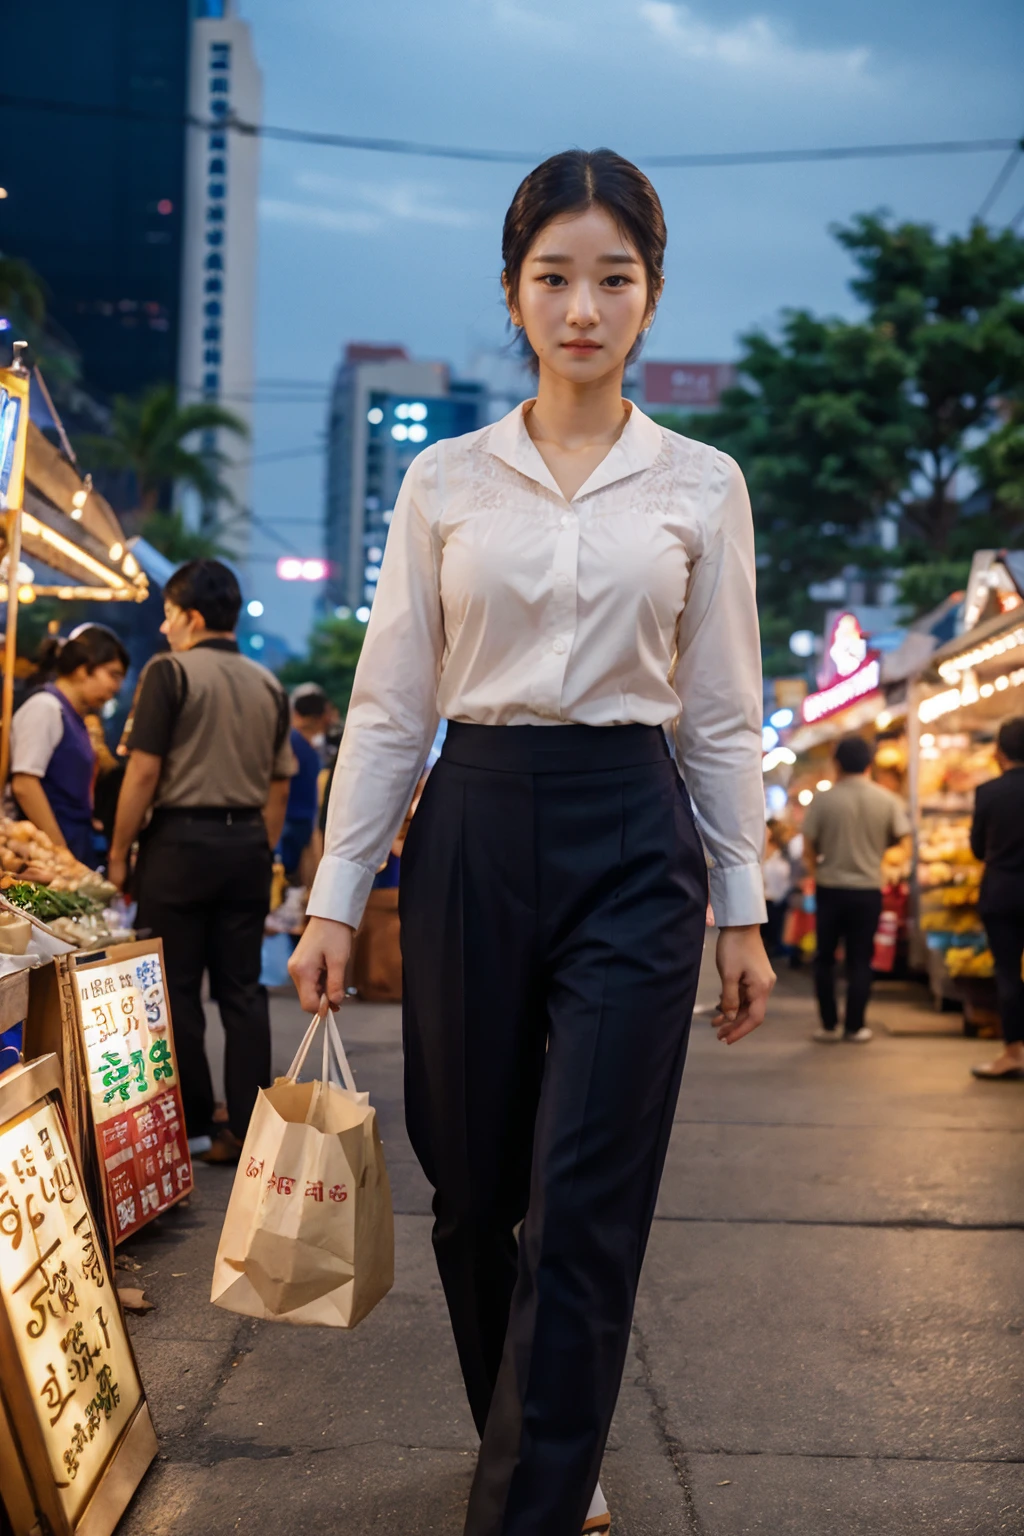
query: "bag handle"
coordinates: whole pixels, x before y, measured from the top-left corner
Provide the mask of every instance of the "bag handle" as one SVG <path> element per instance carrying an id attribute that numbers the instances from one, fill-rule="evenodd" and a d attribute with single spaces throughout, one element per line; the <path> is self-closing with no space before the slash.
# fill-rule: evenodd
<path id="1" fill-rule="evenodd" d="M 323 999 L 320 1010 L 313 1016 L 286 1075 L 287 1080 L 296 1082 L 307 1056 L 318 1028 L 324 1023 L 324 1032 L 322 1066 L 322 1081 L 331 1082 L 331 1048 L 345 1088 L 353 1094 L 358 1092 L 356 1084 L 341 1038 L 334 1013 Z"/>

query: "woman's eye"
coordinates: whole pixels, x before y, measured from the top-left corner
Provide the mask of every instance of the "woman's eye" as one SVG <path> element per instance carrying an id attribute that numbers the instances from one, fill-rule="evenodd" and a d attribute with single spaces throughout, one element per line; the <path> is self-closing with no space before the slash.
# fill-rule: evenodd
<path id="1" fill-rule="evenodd" d="M 605 281 L 606 285 L 617 288 L 627 286 L 630 280 L 621 274 L 611 274 Z"/>
<path id="2" fill-rule="evenodd" d="M 544 274 L 541 279 L 542 283 L 551 287 L 558 287 L 566 284 L 566 279 L 560 274 L 552 274 Z"/>

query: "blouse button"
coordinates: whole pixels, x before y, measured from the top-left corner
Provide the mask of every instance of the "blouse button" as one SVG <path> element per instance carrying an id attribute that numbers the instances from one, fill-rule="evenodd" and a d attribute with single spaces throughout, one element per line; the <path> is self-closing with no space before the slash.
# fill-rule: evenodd
<path id="1" fill-rule="evenodd" d="M 553 642 L 552 649 L 555 653 L 560 655 L 564 653 L 566 649 L 566 644 L 564 640 L 559 638 Z"/>
<path id="2" fill-rule="evenodd" d="M 562 515 L 561 520 L 562 527 L 569 528 L 575 523 L 575 515 L 568 513 Z"/>

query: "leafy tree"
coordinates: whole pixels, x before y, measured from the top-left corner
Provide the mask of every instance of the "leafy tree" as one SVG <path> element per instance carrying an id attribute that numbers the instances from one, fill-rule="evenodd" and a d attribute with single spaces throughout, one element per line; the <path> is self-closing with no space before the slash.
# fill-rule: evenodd
<path id="1" fill-rule="evenodd" d="M 1024 535 L 1024 399 L 1007 403 L 1004 422 L 978 447 L 967 455 L 1003 526 L 1003 542 L 1018 545 Z"/>
<path id="2" fill-rule="evenodd" d="M 225 430 L 241 438 L 249 438 L 249 428 L 236 414 L 215 403 L 202 401 L 179 405 L 173 385 L 161 384 L 150 387 L 140 398 L 116 397 L 109 436 L 90 436 L 80 441 L 79 452 L 84 461 L 118 470 L 129 470 L 135 477 L 139 511 L 148 514 L 155 513 L 175 482 L 193 489 L 206 504 L 234 500 L 218 473 L 227 461 L 224 453 L 188 447 L 189 440 L 206 431 Z"/>
<path id="3" fill-rule="evenodd" d="M 0 310 L 5 316 L 21 318 L 40 328 L 45 321 L 46 311 L 45 289 L 41 278 L 27 262 L 0 252 Z"/>
<path id="4" fill-rule="evenodd" d="M 852 291 L 868 308 L 872 325 L 885 327 L 906 359 L 913 437 L 907 456 L 909 474 L 900 501 L 905 538 L 939 556 L 949 552 L 963 508 L 958 479 L 975 437 L 996 427 L 998 402 L 1024 388 L 1024 239 L 1010 230 L 994 231 L 975 221 L 968 234 L 941 239 L 930 226 L 908 223 L 891 226 L 883 214 L 861 215 L 847 227 L 835 230 L 837 241 L 853 256 L 859 275 L 851 282 Z"/>
<path id="5" fill-rule="evenodd" d="M 312 631 L 306 656 L 288 661 L 279 671 L 280 680 L 289 688 L 304 682 L 318 683 L 344 716 L 348 708 L 355 672 L 367 627 L 357 620 L 331 617 L 320 620 Z"/>

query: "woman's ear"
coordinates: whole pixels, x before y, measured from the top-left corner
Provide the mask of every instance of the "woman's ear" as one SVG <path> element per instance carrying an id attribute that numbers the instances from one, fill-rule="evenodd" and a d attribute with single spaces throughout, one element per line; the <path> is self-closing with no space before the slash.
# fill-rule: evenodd
<path id="1" fill-rule="evenodd" d="M 501 279 L 504 296 L 512 324 L 517 328 L 522 328 L 522 321 L 514 298 L 511 293 L 506 275 L 503 271 Z"/>

